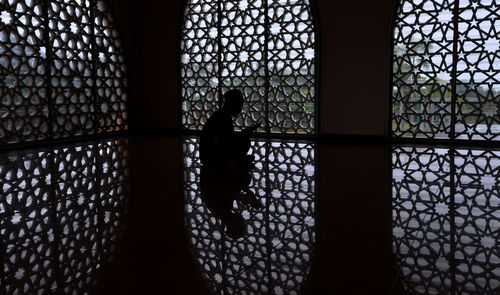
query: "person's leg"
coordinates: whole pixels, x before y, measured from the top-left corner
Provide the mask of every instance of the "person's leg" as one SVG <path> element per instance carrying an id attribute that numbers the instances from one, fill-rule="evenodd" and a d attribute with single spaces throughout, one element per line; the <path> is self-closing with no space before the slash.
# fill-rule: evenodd
<path id="1" fill-rule="evenodd" d="M 250 148 L 251 143 L 249 138 L 241 134 L 237 134 L 234 139 L 234 155 L 238 158 L 242 158 L 246 156 Z"/>

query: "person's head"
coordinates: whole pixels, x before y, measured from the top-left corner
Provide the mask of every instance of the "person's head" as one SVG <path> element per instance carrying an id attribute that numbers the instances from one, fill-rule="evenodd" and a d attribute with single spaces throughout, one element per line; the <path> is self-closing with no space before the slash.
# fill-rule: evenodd
<path id="1" fill-rule="evenodd" d="M 241 113 L 243 104 L 244 102 L 243 93 L 239 90 L 235 89 L 227 91 L 224 95 L 224 102 L 223 109 L 224 109 L 229 112 L 232 116 L 236 116 Z"/>

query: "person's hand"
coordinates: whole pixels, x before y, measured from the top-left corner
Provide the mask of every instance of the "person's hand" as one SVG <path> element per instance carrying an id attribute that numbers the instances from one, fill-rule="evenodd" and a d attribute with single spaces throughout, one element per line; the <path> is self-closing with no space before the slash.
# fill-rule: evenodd
<path id="1" fill-rule="evenodd" d="M 245 128 L 245 133 L 250 134 L 256 131 L 257 129 L 261 127 L 261 123 L 259 122 L 255 124 L 254 124 L 246 129 Z"/>

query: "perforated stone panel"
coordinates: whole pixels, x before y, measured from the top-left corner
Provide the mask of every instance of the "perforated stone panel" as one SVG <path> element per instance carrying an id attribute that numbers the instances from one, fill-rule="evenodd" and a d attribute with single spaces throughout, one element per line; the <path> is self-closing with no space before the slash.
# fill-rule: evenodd
<path id="1" fill-rule="evenodd" d="M 94 134 L 101 132 L 120 130 L 127 128 L 126 89 L 125 65 L 120 43 L 109 12 L 103 0 L 66 0 L 34 1 L 0 0 L 0 97 L 0 144 L 14 143 Z"/>
<path id="2" fill-rule="evenodd" d="M 402 0 L 395 18 L 393 66 L 392 123 L 392 135 L 396 137 L 479 140 L 500 140 L 500 2 L 496 0 L 479 1 L 475 0 Z"/>
<path id="3" fill-rule="evenodd" d="M 226 1 L 192 0 L 187 2 L 184 18 L 184 27 L 182 33 L 181 54 L 182 98 L 182 124 L 185 129 L 200 130 L 212 113 L 217 110 L 223 93 L 230 89 L 240 89 L 245 95 L 246 101 L 242 114 L 236 122 L 237 129 L 247 127 L 256 122 L 262 122 L 261 132 L 275 133 L 314 134 L 316 125 L 316 76 L 315 31 L 310 2 L 306 0 L 258 0 Z"/>

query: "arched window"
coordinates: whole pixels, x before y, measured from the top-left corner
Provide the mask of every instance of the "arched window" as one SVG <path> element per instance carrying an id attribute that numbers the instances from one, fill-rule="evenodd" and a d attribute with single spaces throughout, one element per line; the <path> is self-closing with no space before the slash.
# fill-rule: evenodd
<path id="1" fill-rule="evenodd" d="M 500 0 L 402 0 L 396 12 L 393 44 L 394 48 L 393 57 L 392 137 L 417 138 L 481 140 L 499 141 L 500 135 Z"/>
<path id="2" fill-rule="evenodd" d="M 93 134 L 123 129 L 127 127 L 125 66 L 116 30 L 113 29 L 111 16 L 103 0 L 56 0 L 38 1 L 0 0 L 0 144 L 5 144 Z"/>
<path id="3" fill-rule="evenodd" d="M 246 100 L 243 112 L 236 123 L 238 129 L 261 121 L 263 128 L 259 131 L 270 133 L 313 134 L 316 126 L 316 49 L 314 24 L 309 0 L 243 0 L 239 1 L 189 0 L 186 6 L 181 46 L 182 114 L 182 125 L 185 130 L 200 130 L 205 122 L 218 107 L 223 93 L 229 89 L 240 89 L 245 94 Z"/>

